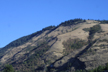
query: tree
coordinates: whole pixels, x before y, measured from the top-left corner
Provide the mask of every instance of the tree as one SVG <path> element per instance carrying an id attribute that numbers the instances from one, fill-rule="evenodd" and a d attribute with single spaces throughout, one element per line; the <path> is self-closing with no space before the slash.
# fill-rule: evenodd
<path id="1" fill-rule="evenodd" d="M 11 65 L 6 65 L 3 72 L 14 72 L 13 66 Z"/>

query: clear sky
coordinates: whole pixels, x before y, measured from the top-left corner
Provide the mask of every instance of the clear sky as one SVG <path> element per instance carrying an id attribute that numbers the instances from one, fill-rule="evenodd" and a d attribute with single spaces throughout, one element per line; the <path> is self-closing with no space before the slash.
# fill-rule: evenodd
<path id="1" fill-rule="evenodd" d="M 52 25 L 57 25 L 64 21 L 76 18 L 89 19 L 97 19 L 104 20 L 102 19 L 108 20 L 108 0 L 0 0 L 0 47 L 3 47 L 12 41 L 17 39 L 23 36 L 25 36 L 40 30 L 45 27 Z"/>

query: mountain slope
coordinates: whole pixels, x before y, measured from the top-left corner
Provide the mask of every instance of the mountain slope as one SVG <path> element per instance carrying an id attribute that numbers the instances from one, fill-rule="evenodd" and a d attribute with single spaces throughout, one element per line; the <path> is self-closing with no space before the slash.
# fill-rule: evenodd
<path id="1" fill-rule="evenodd" d="M 66 21 L 55 27 L 56 26 L 50 26 L 43 29 L 42 30 L 27 36 L 23 37 L 12 42 L 0 50 L 0 70 L 3 70 L 5 64 L 12 64 L 14 68 L 16 71 L 25 72 L 56 72 L 65 71 L 72 72 L 78 69 L 80 70 L 81 69 L 86 70 L 93 69 L 99 66 L 100 65 L 106 65 L 104 64 L 108 63 L 108 52 L 107 54 L 108 46 L 107 48 L 108 42 L 108 25 L 107 21 L 101 21 L 89 20 L 76 19 L 72 20 Z"/>

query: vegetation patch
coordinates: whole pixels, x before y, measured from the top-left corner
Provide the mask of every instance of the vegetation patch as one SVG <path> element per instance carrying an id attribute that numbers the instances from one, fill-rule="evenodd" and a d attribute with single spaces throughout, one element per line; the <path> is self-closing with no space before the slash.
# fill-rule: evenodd
<path id="1" fill-rule="evenodd" d="M 104 24 L 108 23 L 108 20 L 96 20 L 98 21 L 102 24 Z"/>
<path id="2" fill-rule="evenodd" d="M 83 40 L 77 39 L 70 39 L 72 38 L 68 39 L 69 40 L 65 41 L 62 43 L 65 49 L 64 52 L 66 55 L 73 51 L 73 50 L 78 49 L 82 47 L 87 44 L 87 42 Z"/>
<path id="3" fill-rule="evenodd" d="M 13 66 L 11 65 L 6 65 L 3 71 L 4 72 L 15 72 Z"/>
<path id="4" fill-rule="evenodd" d="M 82 19 L 78 18 L 80 19 L 75 19 L 66 21 L 60 24 L 59 26 L 67 26 L 74 25 L 84 22 L 85 22 L 87 21 Z"/>
<path id="5" fill-rule="evenodd" d="M 107 72 L 108 70 L 108 63 L 104 66 L 98 66 L 97 68 L 90 70 L 77 70 L 74 72 Z"/>
<path id="6" fill-rule="evenodd" d="M 95 25 L 92 27 L 90 27 L 89 34 L 89 38 L 88 36 L 89 42 L 90 43 L 91 43 L 94 36 L 96 32 L 101 32 L 102 30 L 101 31 L 101 26 L 99 25 Z"/>
<path id="7" fill-rule="evenodd" d="M 108 63 L 104 66 L 98 66 L 97 68 L 90 70 L 83 70 L 85 69 L 81 70 L 79 70 L 73 71 L 76 72 L 107 72 L 108 70 Z M 66 69 L 68 70 L 62 71 L 61 72 L 74 72 L 72 71 L 71 70 L 71 68 Z"/>
<path id="8" fill-rule="evenodd" d="M 82 29 L 87 32 L 89 32 L 89 36 L 88 39 L 91 43 L 92 41 L 92 40 L 96 32 L 100 33 L 101 32 L 102 32 L 101 26 L 99 24 L 97 25 L 92 26 L 94 27 L 86 28 Z"/>
<path id="9" fill-rule="evenodd" d="M 84 28 L 83 30 L 87 32 L 91 31 L 90 30 L 90 28 Z"/>

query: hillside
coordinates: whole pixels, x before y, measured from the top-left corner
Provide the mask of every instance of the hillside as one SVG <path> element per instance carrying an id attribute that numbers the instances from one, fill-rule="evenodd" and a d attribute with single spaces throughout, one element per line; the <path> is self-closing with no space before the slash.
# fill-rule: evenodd
<path id="1" fill-rule="evenodd" d="M 73 19 L 75 20 L 70 20 L 63 22 L 57 26 L 51 26 L 44 28 L 41 30 L 30 35 L 22 37 L 10 43 L 1 49 L 0 50 L 0 71 L 2 71 L 7 63 L 13 66 L 16 72 L 73 72 L 77 70 L 84 70 L 86 71 L 94 69 L 101 65 L 101 66 L 105 66 L 108 62 L 108 21 L 104 20 L 103 21 L 97 20 L 91 20 Z"/>

